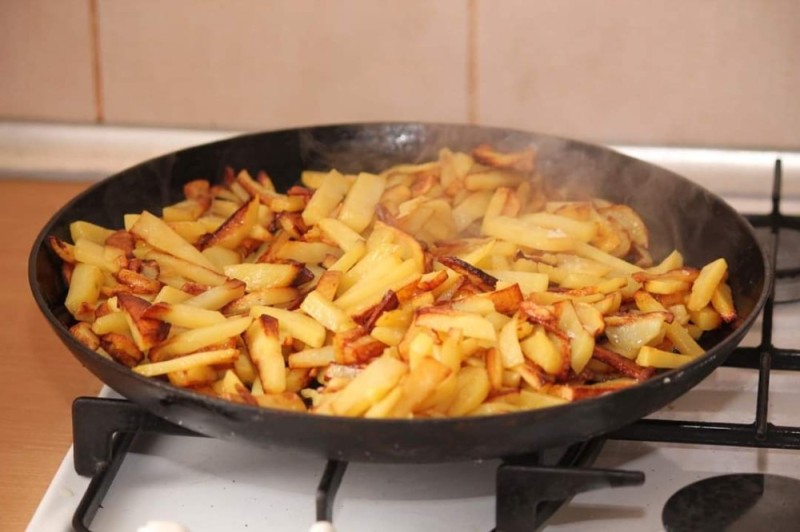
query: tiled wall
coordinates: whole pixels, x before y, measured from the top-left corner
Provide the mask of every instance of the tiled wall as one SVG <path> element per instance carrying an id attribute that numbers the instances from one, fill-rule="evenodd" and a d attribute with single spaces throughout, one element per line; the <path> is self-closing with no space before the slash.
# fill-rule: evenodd
<path id="1" fill-rule="evenodd" d="M 270 129 L 301 124 L 372 120 L 415 120 L 468 122 L 518 127 L 602 142 L 790 148 L 800 148 L 800 2 L 793 0 L 130 0 L 0 0 L 0 119 L 59 121 L 233 129 Z"/>

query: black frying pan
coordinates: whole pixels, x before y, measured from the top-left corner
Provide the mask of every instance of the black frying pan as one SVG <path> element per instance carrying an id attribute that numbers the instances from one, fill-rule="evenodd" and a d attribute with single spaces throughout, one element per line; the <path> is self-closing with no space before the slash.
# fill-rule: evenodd
<path id="1" fill-rule="evenodd" d="M 188 149 L 150 160 L 100 182 L 71 201 L 48 222 L 36 240 L 29 261 L 29 279 L 35 299 L 54 330 L 74 355 L 103 381 L 124 396 L 163 418 L 210 436 L 304 449 L 332 458 L 359 461 L 433 462 L 508 456 L 582 440 L 619 428 L 663 407 L 695 385 L 720 364 L 743 337 L 765 302 L 770 277 L 767 260 L 747 222 L 722 200 L 697 185 L 673 173 L 604 148 L 533 133 L 469 126 L 394 123 L 315 127 L 249 135 Z M 160 207 L 182 198 L 182 184 L 196 178 L 220 179 L 225 167 L 266 170 L 278 186 L 285 188 L 296 182 L 302 169 L 379 170 L 398 162 L 419 162 L 436 158 L 440 147 L 466 151 L 485 141 L 505 150 L 535 145 L 539 171 L 554 182 L 575 186 L 592 195 L 631 205 L 642 215 L 651 230 L 652 252 L 657 260 L 676 247 L 684 253 L 688 265 L 699 266 L 721 256 L 728 260 L 731 286 L 742 321 L 703 339 L 708 353 L 687 365 L 617 393 L 547 409 L 486 417 L 402 420 L 364 420 L 285 412 L 232 403 L 174 387 L 162 381 L 146 378 L 83 347 L 67 332 L 72 319 L 63 306 L 65 291 L 58 260 L 44 242 L 47 235 L 68 239 L 70 222 L 83 219 L 108 227 L 122 227 L 122 214 L 146 209 L 160 213 Z"/>

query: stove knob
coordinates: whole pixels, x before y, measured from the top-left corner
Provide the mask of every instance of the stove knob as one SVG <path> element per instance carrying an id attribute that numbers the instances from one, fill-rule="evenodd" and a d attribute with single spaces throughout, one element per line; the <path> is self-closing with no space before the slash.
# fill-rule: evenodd
<path id="1" fill-rule="evenodd" d="M 317 521 L 310 527 L 309 532 L 336 532 L 331 522 L 325 521 Z"/>
<path id="2" fill-rule="evenodd" d="M 143 526 L 138 528 L 136 532 L 189 532 L 186 528 L 174 522 L 158 521 L 149 521 Z"/>

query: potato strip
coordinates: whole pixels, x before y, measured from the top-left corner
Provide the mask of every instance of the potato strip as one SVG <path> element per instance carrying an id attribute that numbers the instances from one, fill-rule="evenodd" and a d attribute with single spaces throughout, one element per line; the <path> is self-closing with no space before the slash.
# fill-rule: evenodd
<path id="1" fill-rule="evenodd" d="M 159 362 L 141 364 L 133 368 L 134 372 L 147 377 L 153 377 L 169 373 L 188 370 L 194 367 L 228 363 L 235 361 L 239 355 L 239 349 L 223 349 L 196 353 L 165 361 Z"/>

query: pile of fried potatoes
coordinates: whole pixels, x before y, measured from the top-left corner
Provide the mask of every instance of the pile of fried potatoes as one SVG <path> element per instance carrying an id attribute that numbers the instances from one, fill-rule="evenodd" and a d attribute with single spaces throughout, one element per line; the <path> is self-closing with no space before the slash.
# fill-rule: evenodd
<path id="1" fill-rule="evenodd" d="M 124 230 L 114 230 L 78 220 L 70 225 L 72 244 L 50 236 L 49 245 L 62 260 L 68 291 L 64 305 L 77 321 L 70 331 L 80 343 L 144 376 L 166 378 L 174 385 L 240 403 L 329 415 L 396 418 L 486 415 L 546 407 L 609 393 L 647 379 L 659 368 L 677 368 L 704 353 L 696 339 L 736 317 L 724 258 L 696 268 L 686 266 L 677 250 L 655 265 L 648 251 L 648 231 L 639 215 L 627 206 L 596 199 L 571 200 L 536 172 L 534 149 L 502 153 L 482 144 L 468 154 L 442 149 L 436 161 L 390 167 L 380 174 L 304 171 L 299 185 L 279 194 L 266 174 L 228 169 L 221 186 L 197 179 L 184 185 L 185 200 L 164 207 L 160 217 L 147 211 L 124 215 Z"/>

